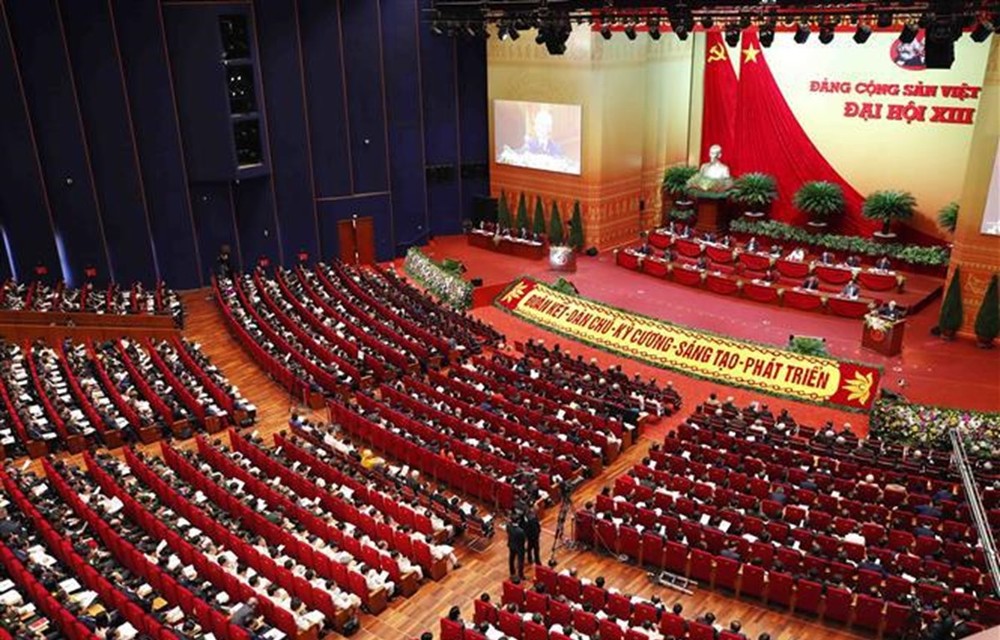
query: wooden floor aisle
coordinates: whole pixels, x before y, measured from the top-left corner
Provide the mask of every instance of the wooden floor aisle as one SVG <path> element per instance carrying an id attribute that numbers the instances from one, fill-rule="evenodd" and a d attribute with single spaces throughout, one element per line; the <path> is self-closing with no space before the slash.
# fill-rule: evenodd
<path id="1" fill-rule="evenodd" d="M 557 554 L 558 568 L 575 567 L 581 577 L 605 576 L 608 584 L 624 592 L 647 596 L 658 594 L 668 605 L 678 601 L 683 604 L 685 616 L 692 617 L 711 610 L 722 625 L 738 619 L 752 640 L 766 630 L 774 640 L 838 640 L 844 638 L 865 638 L 870 636 L 822 625 L 812 620 L 699 589 L 690 597 L 662 588 L 654 588 L 643 570 L 595 552 L 562 550 Z M 483 552 L 475 552 L 460 544 L 457 553 L 463 566 L 438 582 L 427 582 L 409 599 L 398 598 L 379 616 L 362 615 L 358 638 L 396 640 L 418 637 L 424 631 L 439 632 L 439 620 L 452 605 L 461 605 L 464 618 L 472 619 L 474 598 L 487 591 L 497 602 L 500 598 L 500 585 L 507 576 L 507 558 L 504 533 L 499 529 L 491 545 Z M 288 416 L 296 403 L 284 390 L 268 378 L 227 331 L 215 303 L 206 290 L 184 294 L 187 311 L 185 338 L 199 342 L 209 357 L 258 409 L 259 423 L 255 426 L 270 444 L 273 433 L 286 428 Z M 645 436 L 601 474 L 581 487 L 573 497 L 579 507 L 597 494 L 601 488 L 640 460 L 653 440 Z M 553 507 L 545 515 L 543 522 L 542 557 L 548 559 L 559 509 Z M 672 422 L 654 430 L 659 436 L 681 418 L 673 417 Z M 142 447 L 153 453 L 159 453 L 159 444 Z M 571 519 L 567 524 L 567 535 L 571 535 Z M 193 447 L 193 440 L 178 446 Z"/>

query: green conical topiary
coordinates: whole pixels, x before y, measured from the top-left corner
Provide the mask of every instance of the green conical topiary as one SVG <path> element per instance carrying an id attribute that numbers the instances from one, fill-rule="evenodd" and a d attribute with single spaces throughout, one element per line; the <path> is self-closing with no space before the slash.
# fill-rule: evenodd
<path id="1" fill-rule="evenodd" d="M 579 200 L 574 203 L 573 211 L 569 226 L 569 246 L 578 251 L 582 250 L 584 245 L 584 235 L 581 210 Z"/>
<path id="2" fill-rule="evenodd" d="M 957 227 L 957 219 L 959 211 L 959 206 L 958 202 L 952 201 L 940 209 L 937 216 L 938 223 L 941 228 L 953 234 Z"/>
<path id="3" fill-rule="evenodd" d="M 497 220 L 499 228 L 503 230 L 511 228 L 511 216 L 505 193 L 502 191 L 498 207 L 498 216 Z"/>
<path id="4" fill-rule="evenodd" d="M 941 307 L 938 326 L 941 331 L 946 337 L 950 337 L 961 327 L 963 319 L 963 310 L 961 298 L 961 293 L 960 270 L 956 267 Z"/>
<path id="5" fill-rule="evenodd" d="M 517 209 L 516 228 L 519 230 L 526 230 L 530 228 L 530 222 L 528 216 L 525 196 L 523 192 L 520 195 Z"/>
<path id="6" fill-rule="evenodd" d="M 544 205 L 541 196 L 536 197 L 536 203 L 534 212 L 533 227 L 533 233 L 540 235 L 544 235 L 546 231 L 546 227 Z"/>
<path id="7" fill-rule="evenodd" d="M 558 208 L 557 202 L 553 200 L 550 219 L 549 232 L 549 243 L 552 245 L 563 245 L 564 239 L 563 226 Z"/>
<path id="8" fill-rule="evenodd" d="M 975 332 L 978 339 L 983 343 L 991 343 L 1000 333 L 1000 297 L 998 297 L 998 277 L 993 275 L 976 317 L 975 324 Z"/>

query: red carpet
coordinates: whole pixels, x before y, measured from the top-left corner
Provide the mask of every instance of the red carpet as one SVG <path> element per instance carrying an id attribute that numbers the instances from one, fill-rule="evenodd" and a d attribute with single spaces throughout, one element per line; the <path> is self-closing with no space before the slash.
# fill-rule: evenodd
<path id="1" fill-rule="evenodd" d="M 947 343 L 929 334 L 936 323 L 939 303 L 934 303 L 909 319 L 903 354 L 893 359 L 860 349 L 861 324 L 856 320 L 777 307 L 701 291 L 616 267 L 610 251 L 593 258 L 580 257 L 577 273 L 567 275 L 584 296 L 672 322 L 735 337 L 776 345 L 785 345 L 790 334 L 825 337 L 832 356 L 885 366 L 884 387 L 900 392 L 914 402 L 982 410 L 1000 411 L 1000 360 L 995 351 L 979 350 L 969 341 Z M 551 282 L 559 275 L 549 271 L 545 261 L 525 260 L 467 246 L 464 236 L 437 238 L 426 250 L 435 258 L 449 257 L 463 261 L 468 270 L 467 278 L 482 278 L 485 285 L 505 285 L 520 275 L 532 275 Z M 486 308 L 475 311 L 502 325 L 510 337 L 524 338 L 546 333 L 495 310 Z M 661 380 L 670 376 L 691 405 L 714 388 L 711 384 L 651 368 Z M 728 395 L 749 399 L 751 394 L 733 389 Z M 839 415 L 855 424 L 859 418 L 850 414 Z M 601 363 L 611 356 L 595 351 Z M 802 404 L 811 411 L 824 412 L 822 408 Z M 775 407 L 787 401 L 774 399 Z M 557 336 L 548 333 L 550 343 Z"/>

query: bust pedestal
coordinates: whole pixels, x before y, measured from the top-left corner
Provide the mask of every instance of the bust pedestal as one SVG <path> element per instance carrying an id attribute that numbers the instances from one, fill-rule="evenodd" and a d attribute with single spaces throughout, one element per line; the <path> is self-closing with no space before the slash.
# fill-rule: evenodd
<path id="1" fill-rule="evenodd" d="M 728 201 L 729 191 L 724 192 L 692 192 L 691 197 L 695 200 L 697 215 L 696 230 L 703 232 L 722 233 L 728 228 Z"/>

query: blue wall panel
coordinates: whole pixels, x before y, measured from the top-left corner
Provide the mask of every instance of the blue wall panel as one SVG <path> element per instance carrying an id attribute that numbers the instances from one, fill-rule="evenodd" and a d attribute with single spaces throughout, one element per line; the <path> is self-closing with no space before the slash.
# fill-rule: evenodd
<path id="1" fill-rule="evenodd" d="M 340 18 L 337 3 L 329 0 L 299 0 L 299 34 L 302 50 L 302 71 L 306 88 L 307 123 L 317 197 L 343 196 L 352 193 L 351 163 L 343 66 Z"/>
<path id="2" fill-rule="evenodd" d="M 120 274 L 128 280 L 155 281 L 156 272 L 139 172 L 130 126 L 130 116 L 125 97 L 122 77 L 107 0 L 63 0 L 60 5 L 62 9 L 67 43 L 84 125 L 89 143 L 90 157 L 108 245 L 115 276 Z"/>
<path id="3" fill-rule="evenodd" d="M 387 120 L 389 127 L 389 153 L 395 249 L 398 255 L 403 255 L 410 245 L 425 244 L 428 230 L 426 185 L 424 171 L 424 142 L 422 118 L 420 52 L 418 39 L 419 17 L 417 0 L 381 0 L 381 37 L 383 64 L 386 92 Z"/>
<path id="4" fill-rule="evenodd" d="M 254 264 L 244 262 L 236 226 L 235 197 L 231 183 L 223 182 L 192 183 L 190 187 L 190 196 L 200 253 L 203 257 L 203 277 L 208 278 L 215 263 L 215 258 L 223 245 L 229 245 L 235 266 Z"/>
<path id="5" fill-rule="evenodd" d="M 377 1 L 355 2 L 348 0 L 340 2 L 344 56 L 346 68 L 346 87 L 354 193 L 382 192 L 388 189 L 386 134 L 386 118 L 383 106 L 382 75 L 378 30 L 378 5 Z M 403 61 L 393 60 L 394 65 Z"/>
<path id="6" fill-rule="evenodd" d="M 240 248 L 246 266 L 255 264 L 260 257 L 266 256 L 275 261 L 280 261 L 281 255 L 278 246 L 278 235 L 274 222 L 273 196 L 270 179 L 266 176 L 252 179 L 241 180 L 232 185 L 233 203 Z"/>
<path id="7" fill-rule="evenodd" d="M 124 70 L 150 220 L 161 277 L 174 287 L 192 288 L 203 285 L 201 261 L 196 242 L 170 77 L 158 0 L 112 0 L 115 24 Z"/>
<path id="8" fill-rule="evenodd" d="M 258 51 L 265 98 L 271 157 L 271 165 L 280 235 L 284 256 L 289 257 L 296 255 L 300 248 L 304 248 L 313 255 L 318 255 L 320 250 L 310 172 L 309 139 L 303 95 L 303 78 L 299 55 L 296 5 L 285 0 L 256 0 L 255 5 L 255 23 L 259 41 Z"/>
<path id="9" fill-rule="evenodd" d="M 462 164 L 488 163 L 488 113 L 486 109 L 487 100 L 486 49 L 484 41 L 456 40 L 457 72 L 457 81 L 460 128 L 460 145 Z M 487 176 L 486 177 L 462 178 L 462 196 L 461 209 L 463 217 L 469 217 L 475 196 L 489 195 L 489 182 Z"/>
<path id="10" fill-rule="evenodd" d="M 93 265 L 103 274 L 111 272 L 103 239 L 103 231 L 90 173 L 86 145 L 80 125 L 80 117 L 69 68 L 59 12 L 53 0 L 39 0 L 35 2 L 16 2 L 6 4 L 9 23 L 22 76 L 24 88 L 56 229 L 57 245 L 60 237 L 65 251 L 65 263 L 71 272 L 62 274 L 69 283 L 80 282 L 85 267 Z"/>
<path id="11" fill-rule="evenodd" d="M 42 182 L 32 141 L 30 125 L 18 81 L 17 70 L 12 43 L 9 39 L 5 12 L 0 11 L 0 120 L 3 124 L 3 134 L 0 146 L 0 219 L 10 243 L 16 270 L 21 278 L 29 278 L 35 264 L 40 262 L 47 266 L 50 273 L 59 276 L 60 268 Z"/>

